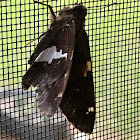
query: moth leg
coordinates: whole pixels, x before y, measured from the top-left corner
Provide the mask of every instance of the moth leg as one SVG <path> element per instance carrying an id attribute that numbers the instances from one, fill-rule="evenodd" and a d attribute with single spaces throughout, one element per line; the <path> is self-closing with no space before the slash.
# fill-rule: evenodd
<path id="1" fill-rule="evenodd" d="M 47 31 L 43 33 L 38 37 L 34 39 L 33 39 L 28 43 L 21 47 L 20 48 L 20 49 L 25 47 L 33 42 L 37 39 L 39 39 L 47 33 Z"/>
<path id="2" fill-rule="evenodd" d="M 56 16 L 51 6 L 38 1 L 34 0 L 34 3 L 38 3 L 46 6 L 50 9 L 51 15 L 54 21 L 56 18 Z"/>
<path id="3" fill-rule="evenodd" d="M 82 63 L 83 76 L 83 77 L 87 77 L 87 72 L 91 71 L 91 61 L 87 61 L 86 65 L 85 62 L 83 65 Z"/>
<path id="4" fill-rule="evenodd" d="M 56 16 L 51 6 L 49 4 L 48 7 L 50 10 L 53 21 L 54 20 L 56 19 Z"/>

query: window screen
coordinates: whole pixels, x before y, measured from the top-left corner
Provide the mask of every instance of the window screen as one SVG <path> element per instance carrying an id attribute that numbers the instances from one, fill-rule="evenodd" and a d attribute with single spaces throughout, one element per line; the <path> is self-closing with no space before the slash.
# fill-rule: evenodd
<path id="1" fill-rule="evenodd" d="M 6 0 L 4 1 L 0 1 L 0 129 L 0 138 L 3 140 L 21 140 L 90 140 L 94 139 L 99 140 L 136 140 L 140 139 L 140 60 L 140 4 L 139 0 L 127 0 L 117 1 L 99 0 L 79 0 L 78 3 L 83 2 L 83 5 L 87 7 L 88 11 L 85 22 L 85 29 L 88 35 L 92 61 L 92 68 L 96 102 L 96 119 L 94 128 L 92 134 L 87 134 L 81 133 L 67 121 L 59 109 L 51 118 L 44 116 L 42 116 L 37 108 L 36 99 L 36 95 L 33 88 L 31 88 L 27 91 L 23 90 L 21 85 L 22 77 L 30 66 L 28 65 L 28 61 L 36 46 L 39 41 L 38 37 L 47 30 L 47 26 L 51 23 L 51 18 L 50 13 L 47 7 L 39 4 L 35 4 L 32 0 Z M 42 1 L 43 3 L 51 5 L 58 16 L 59 10 L 67 6 L 72 6 L 78 0 L 65 0 L 47 1 Z M 28 44 L 33 39 L 37 39 L 30 44 Z"/>

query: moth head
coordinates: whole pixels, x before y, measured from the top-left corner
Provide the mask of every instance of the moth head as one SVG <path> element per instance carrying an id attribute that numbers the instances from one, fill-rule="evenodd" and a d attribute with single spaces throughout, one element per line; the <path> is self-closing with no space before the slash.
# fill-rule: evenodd
<path id="1" fill-rule="evenodd" d="M 72 13 L 78 18 L 85 18 L 86 14 L 87 14 L 87 10 L 85 6 L 84 7 L 82 3 L 77 3 L 79 2 L 75 3 L 72 9 L 71 10 Z"/>
<path id="2" fill-rule="evenodd" d="M 85 18 L 86 14 L 87 14 L 87 10 L 85 6 L 84 7 L 82 3 L 77 3 L 79 2 L 75 3 L 73 7 L 72 8 L 70 7 L 66 7 L 59 12 L 59 15 L 72 15 L 76 16 L 76 17 L 81 19 Z"/>

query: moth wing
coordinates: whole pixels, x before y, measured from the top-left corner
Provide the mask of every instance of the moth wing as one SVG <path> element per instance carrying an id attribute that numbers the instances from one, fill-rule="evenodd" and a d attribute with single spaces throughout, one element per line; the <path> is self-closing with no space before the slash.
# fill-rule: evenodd
<path id="1" fill-rule="evenodd" d="M 90 52 L 89 45 L 89 41 L 86 33 L 83 28 L 79 34 L 79 38 L 77 38 L 75 48 L 73 59 L 72 67 L 71 70 L 67 86 L 61 102 L 60 107 L 62 111 L 69 121 L 70 122 L 78 129 L 82 132 L 88 133 L 92 133 L 94 125 L 95 120 L 95 116 L 96 110 L 94 94 L 93 79 L 92 73 L 91 68 L 92 70 L 91 63 Z"/>
<path id="2" fill-rule="evenodd" d="M 48 116 L 52 116 L 55 112 L 61 101 L 63 94 L 65 90 L 70 71 L 71 67 L 74 48 L 75 28 L 75 24 L 73 20 L 65 20 L 65 24 L 61 25 L 61 27 L 58 25 L 57 27 L 57 22 L 53 25 L 44 38 L 41 40 L 33 54 L 30 60 L 31 67 L 29 69 L 23 77 L 22 82 L 23 88 L 28 89 L 31 85 L 35 87 L 36 87 L 36 91 L 38 95 L 37 103 L 42 113 Z"/>
<path id="3" fill-rule="evenodd" d="M 65 29 L 69 27 L 71 28 L 71 33 L 73 30 L 73 26 L 75 29 L 75 24 L 73 18 L 74 17 L 66 17 L 65 19 L 61 18 L 61 19 L 54 21 L 56 22 L 51 24 L 51 25 L 47 31 L 48 32 L 45 32 L 41 38 L 42 38 L 38 44 L 30 58 L 29 62 L 28 62 L 31 66 L 40 53 L 46 49 L 56 45 L 57 43 L 61 44 L 62 47 L 63 43 L 64 42 L 66 44 L 66 42 L 63 41 L 66 41 L 66 37 L 64 38 L 62 37 L 64 36 L 60 34 L 64 34 L 68 31 L 65 32 Z M 69 37 L 71 38 L 74 36 Z M 59 50 L 58 46 L 57 47 Z M 74 33 L 75 35 L 75 32 Z"/>

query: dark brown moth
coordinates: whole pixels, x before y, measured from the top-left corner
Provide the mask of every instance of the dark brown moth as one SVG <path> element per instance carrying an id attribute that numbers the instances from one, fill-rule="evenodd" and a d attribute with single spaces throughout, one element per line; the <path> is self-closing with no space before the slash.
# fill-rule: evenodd
<path id="1" fill-rule="evenodd" d="M 41 113 L 50 117 L 55 113 L 58 107 L 60 108 L 68 120 L 78 129 L 82 132 L 88 133 L 92 133 L 94 125 L 95 119 L 95 110 L 96 112 L 94 93 L 93 81 L 91 61 L 88 37 L 84 29 L 85 17 L 87 13 L 87 9 L 81 4 L 76 3 L 72 8 L 68 7 L 61 10 L 58 17 L 55 16 L 53 11 L 51 11 L 53 14 L 53 20 L 48 30 L 44 33 L 42 38 L 38 44 L 31 57 L 29 63 L 31 66 L 24 76 L 23 75 L 22 84 L 24 89 L 28 89 L 31 85 L 32 86 L 36 87 L 36 92 L 38 96 L 37 102 L 40 109 Z"/>

